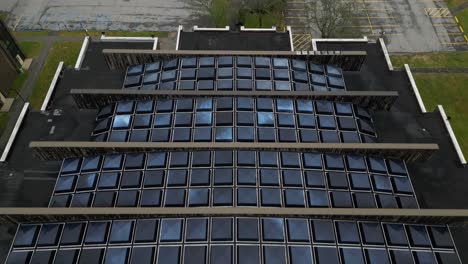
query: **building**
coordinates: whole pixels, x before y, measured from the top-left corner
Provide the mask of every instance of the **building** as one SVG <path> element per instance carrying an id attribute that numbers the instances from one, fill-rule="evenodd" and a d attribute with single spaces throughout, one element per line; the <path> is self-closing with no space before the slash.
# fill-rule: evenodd
<path id="1" fill-rule="evenodd" d="M 8 96 L 9 91 L 14 81 L 21 69 L 25 56 L 18 45 L 16 41 L 8 29 L 4 22 L 0 20 L 0 79 L 1 77 L 0 91 L 2 100 L 0 100 L 3 105 L 4 98 Z"/>
<path id="2" fill-rule="evenodd" d="M 216 35 L 210 31 L 180 32 L 177 51 L 154 50 L 155 44 L 97 41 L 85 42 L 86 52 L 80 58 L 81 69 L 65 71 L 46 112 L 29 112 L 10 157 L 8 167 L 16 178 L 8 182 L 0 200 L 8 206 L 43 207 L 5 210 L 0 217 L 5 226 L 18 226 L 14 237 L 4 238 L 11 244 L 6 263 L 28 263 L 38 261 L 49 263 L 266 263 L 459 263 L 466 259 L 466 229 L 459 227 L 468 217 L 464 202 L 466 168 L 461 165 L 439 113 L 421 113 L 405 72 L 389 70 L 381 45 L 363 40 L 359 42 L 314 42 L 312 51 L 294 51 L 290 45 L 279 51 L 265 51 L 261 32 L 256 32 L 256 50 L 236 50 L 231 42 L 215 44 L 216 50 L 186 50 L 196 39 Z M 245 35 L 236 33 L 239 43 Z"/>

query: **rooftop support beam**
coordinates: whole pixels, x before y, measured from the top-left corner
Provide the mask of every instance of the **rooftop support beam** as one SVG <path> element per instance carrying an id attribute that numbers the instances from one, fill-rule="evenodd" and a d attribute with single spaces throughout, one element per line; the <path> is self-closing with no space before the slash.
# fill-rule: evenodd
<path id="1" fill-rule="evenodd" d="M 58 160 L 66 158 L 117 153 L 145 152 L 158 151 L 195 150 L 251 150 L 292 151 L 310 152 L 317 151 L 329 153 L 349 154 L 359 154 L 369 156 L 376 156 L 386 158 L 402 159 L 408 162 L 419 161 L 425 161 L 429 159 L 435 151 L 439 149 L 437 144 L 408 144 L 386 143 L 204 143 L 182 142 L 159 143 L 153 142 L 85 142 L 77 141 L 73 142 L 53 141 L 34 141 L 30 143 L 30 147 L 35 155 L 44 160 Z"/>
<path id="2" fill-rule="evenodd" d="M 366 58 L 367 54 L 365 51 L 302 51 L 298 52 L 292 51 L 220 51 L 198 50 L 147 50 L 125 49 L 104 49 L 102 52 L 108 66 L 112 70 L 124 70 L 130 65 L 149 63 L 158 60 L 179 57 L 208 56 L 253 56 L 276 57 L 281 57 L 306 60 L 316 63 L 337 65 L 346 71 L 359 71 Z"/>
<path id="3" fill-rule="evenodd" d="M 303 99 L 324 100 L 342 102 L 348 102 L 359 105 L 366 108 L 376 110 L 389 110 L 398 98 L 398 92 L 394 91 L 333 91 L 329 92 L 307 91 L 211 91 L 159 90 L 129 90 L 125 89 L 121 90 L 111 89 L 72 89 L 70 92 L 79 108 L 90 109 L 99 108 L 112 103 L 123 100 L 154 100 L 162 98 L 203 97 L 263 97 L 284 98 Z"/>
<path id="4" fill-rule="evenodd" d="M 295 217 L 351 220 L 397 222 L 414 223 L 462 225 L 468 223 L 468 210 L 446 209 L 370 209 L 360 208 L 359 210 L 342 208 L 263 208 L 231 207 L 217 208 L 201 207 L 199 208 L 0 208 L 0 224 L 39 223 L 70 221 L 100 220 L 119 219 L 134 219 L 162 217 L 204 217 L 235 216 L 268 217 L 274 216 L 279 217 Z"/>

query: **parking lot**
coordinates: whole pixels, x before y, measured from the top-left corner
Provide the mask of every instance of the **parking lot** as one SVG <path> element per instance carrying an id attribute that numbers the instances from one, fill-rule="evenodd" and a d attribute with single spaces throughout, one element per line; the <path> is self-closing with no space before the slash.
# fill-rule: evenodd
<path id="1" fill-rule="evenodd" d="M 174 31 L 179 24 L 186 25 L 194 25 L 199 23 L 193 11 L 186 0 L 102 0 L 97 2 L 93 0 L 1 0 L 0 9 L 10 12 L 9 25 L 16 30 L 38 30 L 42 29 L 59 30 L 81 30 L 85 29 L 104 30 L 141 31 Z M 355 0 L 358 6 L 357 18 L 359 22 L 359 29 L 362 33 L 370 38 L 384 37 L 386 41 L 390 52 L 421 52 L 463 50 L 468 50 L 467 38 L 454 17 L 447 8 L 445 0 Z M 300 38 L 296 41 L 307 49 L 309 41 L 308 34 L 303 30 L 310 28 L 307 24 L 307 14 L 303 11 L 306 1 L 300 0 L 289 0 L 290 4 L 285 13 L 287 23 L 293 26 L 293 30 Z M 316 33 L 311 37 L 318 37 Z"/>
<path id="2" fill-rule="evenodd" d="M 391 52 L 426 52 L 435 51 L 468 50 L 468 45 L 463 33 L 454 17 L 448 9 L 445 1 L 441 0 L 356 0 L 358 4 L 358 14 L 359 26 L 364 35 L 373 38 L 384 37 Z"/>
<path id="3" fill-rule="evenodd" d="M 467 45 L 467 40 L 463 31 L 457 20 L 450 12 L 447 7 L 443 8 L 429 8 L 425 10 L 426 14 L 430 19 L 437 32 L 439 36 L 445 36 L 445 38 L 441 40 L 442 45 L 454 45 L 463 47 Z"/>
<path id="4" fill-rule="evenodd" d="M 447 7 L 445 0 L 355 0 L 357 7 L 356 18 L 358 22 L 357 24 L 358 30 L 349 30 L 352 31 L 357 31 L 371 39 L 384 38 L 390 52 L 426 52 L 439 51 L 468 50 L 468 39 L 456 20 Z M 300 48 L 304 48 L 308 47 L 303 43 L 303 36 L 311 32 L 313 38 L 320 38 L 320 33 L 313 29 L 315 28 L 310 23 L 312 15 L 304 11 L 306 3 L 313 0 L 289 0 L 286 12 L 286 20 L 288 24 L 292 26 L 294 36 L 296 36 L 294 44 Z"/>
<path id="5" fill-rule="evenodd" d="M 98 30 L 145 31 L 175 31 L 178 24 L 187 25 L 196 23 L 191 9 L 184 0 L 173 0 L 169 1 L 161 0 L 102 0 L 98 1 L 90 0 L 82 0 L 78 1 L 70 0 L 2 0 L 0 3 L 0 9 L 11 13 L 9 20 L 9 25 L 16 30 L 39 30 L 43 29 L 56 30 L 81 30 L 84 28 Z"/>

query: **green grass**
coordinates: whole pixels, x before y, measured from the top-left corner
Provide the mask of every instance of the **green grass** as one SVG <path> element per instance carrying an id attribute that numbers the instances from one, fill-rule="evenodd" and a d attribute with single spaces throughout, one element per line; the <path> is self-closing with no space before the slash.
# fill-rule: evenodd
<path id="1" fill-rule="evenodd" d="M 9 113 L 0 113 L 0 136 L 2 135 L 9 120 Z"/>
<path id="2" fill-rule="evenodd" d="M 45 36 L 49 35 L 49 31 L 47 30 L 43 30 L 41 31 L 17 31 L 13 32 L 13 35 L 16 37 L 32 37 L 41 36 Z"/>
<path id="3" fill-rule="evenodd" d="M 139 36 L 143 37 L 148 36 L 148 37 L 153 35 L 156 37 L 168 37 L 169 32 L 161 32 L 155 31 L 157 32 L 145 31 L 140 32 L 130 31 L 104 31 L 107 36 L 121 36 L 130 37 Z M 45 36 L 49 35 L 52 31 L 46 30 L 41 31 L 23 31 L 17 32 L 12 33 L 17 37 L 26 37 Z M 54 32 L 61 36 L 85 36 L 86 34 L 84 30 L 76 31 L 69 31 L 61 30 L 63 31 Z M 93 37 L 100 37 L 102 32 L 103 31 L 97 31 L 93 30 L 88 32 L 88 34 Z"/>
<path id="4" fill-rule="evenodd" d="M 464 67 L 468 67 L 468 52 L 441 52 L 439 53 L 424 53 L 408 55 L 392 55 L 391 58 L 393 66 L 402 68 L 404 64 L 408 64 L 412 67 L 417 68 L 430 68 L 434 67 L 449 68 Z"/>
<path id="5" fill-rule="evenodd" d="M 209 11 L 211 19 L 214 24 L 215 27 L 222 27 L 226 26 L 229 22 L 230 17 L 231 13 L 226 11 L 229 9 L 229 4 L 227 0 L 213 0 L 212 6 Z"/>
<path id="6" fill-rule="evenodd" d="M 43 44 L 42 42 L 36 41 L 23 41 L 19 43 L 19 45 L 22 51 L 25 53 L 26 57 L 30 58 L 34 58 L 38 56 L 42 48 Z"/>
<path id="7" fill-rule="evenodd" d="M 270 14 L 266 15 L 262 17 L 262 26 L 260 26 L 259 17 L 258 15 L 252 14 L 246 14 L 244 20 L 244 26 L 247 28 L 270 28 L 273 26 L 281 26 L 281 17 L 276 15 Z"/>
<path id="8" fill-rule="evenodd" d="M 8 95 L 9 98 L 16 98 L 17 96 L 17 92 L 21 91 L 22 88 L 28 77 L 29 73 L 30 72 L 24 71 L 18 75 L 13 83 Z"/>
<path id="9" fill-rule="evenodd" d="M 461 11 L 455 14 L 455 15 L 459 20 L 459 24 L 461 24 L 465 32 L 465 35 L 468 35 L 468 31 L 467 33 L 468 27 L 468 8 L 466 8 Z"/>
<path id="10" fill-rule="evenodd" d="M 40 109 L 41 106 L 50 85 L 51 80 L 52 80 L 58 65 L 60 61 L 64 61 L 64 66 L 74 65 L 78 56 L 79 52 L 81 48 L 82 42 L 75 42 L 66 41 L 62 42 L 56 42 L 51 49 L 47 58 L 44 66 L 39 75 L 34 87 L 32 94 L 29 99 L 32 109 Z"/>
<path id="11" fill-rule="evenodd" d="M 468 89 L 466 89 L 466 85 L 468 82 L 468 74 L 434 74 L 416 73 L 414 76 L 425 105 L 429 112 L 430 111 L 434 110 L 438 104 L 442 104 L 448 116 L 451 117 L 450 122 L 459 143 L 465 155 L 468 155 L 468 107 L 466 107 L 466 101 L 468 97 Z"/>
<path id="12" fill-rule="evenodd" d="M 28 58 L 33 58 L 38 56 L 42 48 L 42 42 L 24 41 L 25 42 L 20 42 L 19 44 L 21 48 Z M 17 92 L 21 91 L 22 88 L 28 77 L 29 73 L 28 71 L 24 71 L 18 75 L 13 83 L 8 95 L 9 98 L 16 98 L 17 96 Z"/>
<path id="13" fill-rule="evenodd" d="M 447 3 L 448 3 L 448 7 L 451 8 L 455 7 L 461 4 L 465 1 L 467 0 L 448 0 Z"/>
<path id="14" fill-rule="evenodd" d="M 169 32 L 154 32 L 146 31 L 142 32 L 116 31 L 104 31 L 106 34 L 106 36 L 114 36 L 133 37 L 137 37 L 135 36 L 144 37 L 149 37 L 153 35 L 156 37 L 167 37 L 169 34 Z M 87 34 L 83 31 L 60 31 L 57 33 L 61 36 L 83 36 L 83 37 Z M 100 37 L 102 33 L 102 31 L 88 31 L 88 35 L 95 37 Z"/>
<path id="15" fill-rule="evenodd" d="M 461 11 L 457 13 L 453 14 L 453 15 L 457 17 L 459 21 L 459 23 L 463 28 L 465 32 L 465 36 L 466 34 L 468 37 L 468 31 L 467 33 L 468 27 L 468 8 L 466 8 Z M 448 7 L 451 8 L 455 8 L 467 0 L 447 0 Z"/>
<path id="16" fill-rule="evenodd" d="M 4 11 L 0 11 L 0 20 L 4 21 L 5 22 L 7 21 L 9 14 L 8 12 Z"/>
<path id="17" fill-rule="evenodd" d="M 252 13 L 247 9 L 242 9 L 239 11 L 238 18 L 241 23 L 247 28 L 270 28 L 275 26 L 279 29 L 285 28 L 285 22 L 281 7 L 277 7 L 277 8 L 268 13 L 261 16 L 256 13 Z"/>

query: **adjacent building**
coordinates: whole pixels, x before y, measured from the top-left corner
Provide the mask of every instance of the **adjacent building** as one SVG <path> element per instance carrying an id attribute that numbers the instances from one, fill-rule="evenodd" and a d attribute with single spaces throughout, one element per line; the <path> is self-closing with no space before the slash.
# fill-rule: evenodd
<path id="1" fill-rule="evenodd" d="M 14 38 L 9 30 L 2 20 L 0 20 L 0 76 L 1 80 L 0 89 L 1 97 L 3 98 L 7 97 L 12 85 L 14 81 L 21 69 L 25 56 Z M 4 100 L 0 100 L 0 104 L 3 104 Z"/>

